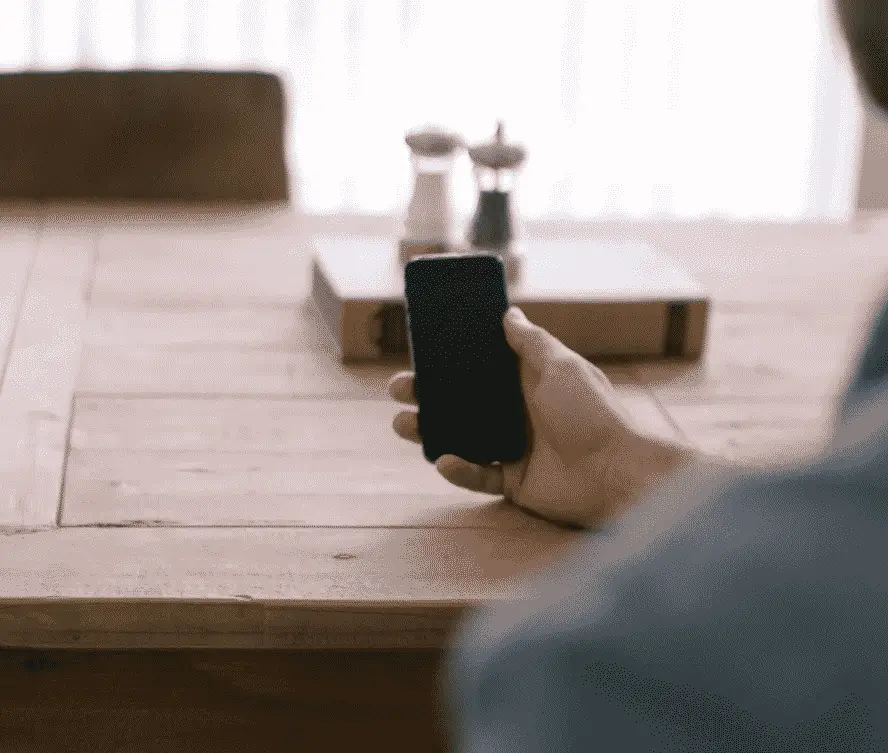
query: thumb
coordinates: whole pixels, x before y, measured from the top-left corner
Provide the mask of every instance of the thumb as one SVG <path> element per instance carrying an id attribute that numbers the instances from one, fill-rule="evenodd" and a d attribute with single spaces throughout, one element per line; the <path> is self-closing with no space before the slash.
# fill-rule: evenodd
<path id="1" fill-rule="evenodd" d="M 564 345 L 547 331 L 529 321 L 523 312 L 518 308 L 513 306 L 508 309 L 503 321 L 506 338 L 509 345 L 522 361 L 527 363 L 537 370 L 542 370 L 547 361 L 555 357 L 569 352 Z"/>

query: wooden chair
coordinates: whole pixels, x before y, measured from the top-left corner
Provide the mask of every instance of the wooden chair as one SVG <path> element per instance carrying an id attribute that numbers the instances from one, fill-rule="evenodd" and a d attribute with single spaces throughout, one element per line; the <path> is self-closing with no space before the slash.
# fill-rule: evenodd
<path id="1" fill-rule="evenodd" d="M 272 74 L 243 72 L 158 71 L 75 71 L 0 74 L 0 200 L 91 200 L 215 202 L 219 201 L 278 202 L 290 200 L 284 144 L 285 104 L 280 80 Z"/>

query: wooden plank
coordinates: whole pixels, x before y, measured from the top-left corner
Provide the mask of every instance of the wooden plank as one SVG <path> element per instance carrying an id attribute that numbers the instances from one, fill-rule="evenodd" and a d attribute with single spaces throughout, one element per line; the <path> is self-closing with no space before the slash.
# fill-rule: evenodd
<path id="1" fill-rule="evenodd" d="M 691 246 L 676 251 L 689 270 L 708 286 L 717 301 L 724 303 L 743 303 L 776 304 L 796 308 L 812 307 L 821 311 L 853 308 L 858 301 L 877 295 L 888 271 L 888 258 L 875 238 L 856 235 L 848 229 L 831 230 L 828 226 L 811 229 L 800 227 L 794 231 L 774 232 L 764 226 L 741 234 L 731 232 L 728 228 L 712 227 L 710 231 L 715 237 L 708 238 L 695 248 Z"/>
<path id="2" fill-rule="evenodd" d="M 37 230 L 33 227 L 20 227 L 17 223 L 9 227 L 0 226 L 2 237 L 0 244 L 0 374 L 5 369 L 16 325 L 23 300 L 28 278 L 37 250 Z"/>
<path id="3" fill-rule="evenodd" d="M 266 224 L 238 226 L 238 222 L 219 220 L 203 229 L 196 227 L 186 217 L 177 223 L 174 216 L 166 226 L 160 223 L 124 230 L 108 229 L 99 240 L 99 260 L 93 294 L 96 303 L 216 302 L 231 305 L 241 302 L 290 303 L 301 301 L 308 292 L 309 240 L 299 229 L 297 216 L 291 214 L 276 220 L 273 214 Z"/>
<path id="4" fill-rule="evenodd" d="M 243 305 L 183 303 L 160 303 L 153 306 L 93 305 L 90 312 L 86 341 L 90 348 L 163 348 L 176 351 L 217 349 L 221 347 L 243 350 L 293 351 L 325 347 L 332 341 L 325 329 L 314 326 L 308 303 L 304 301 L 293 304 Z"/>
<path id="5" fill-rule="evenodd" d="M 328 397 L 378 399 L 387 396 L 387 383 L 397 371 L 410 368 L 409 362 L 403 360 L 368 364 L 344 365 L 331 350 L 289 351 L 248 350 L 206 347 L 194 349 L 138 348 L 93 348 L 86 348 L 78 390 L 80 394 L 191 396 L 222 397 L 233 396 Z M 635 378 L 633 369 L 627 366 L 600 364 L 604 372 L 615 384 L 625 385 Z"/>
<path id="6" fill-rule="evenodd" d="M 0 375 L 4 376 L 26 292 L 27 284 L 37 252 L 38 231 L 35 223 L 30 227 L 10 222 L 3 216 L 3 240 L 0 249 Z M 0 474 L 4 490 L 0 503 L 0 525 L 8 524 L 11 518 L 21 518 L 23 522 L 29 519 L 30 505 L 22 491 L 27 488 L 33 475 L 34 457 L 33 423 L 15 406 L 4 407 L 0 401 Z"/>
<path id="7" fill-rule="evenodd" d="M 376 607 L 372 605 L 314 604 L 295 609 L 292 605 L 253 601 L 245 595 L 229 601 L 179 602 L 162 603 L 143 598 L 132 600 L 106 599 L 80 599 L 68 601 L 35 601 L 0 604 L 0 645 L 41 648 L 111 649 L 120 650 L 155 648 L 168 649 L 182 648 L 201 649 L 236 648 L 242 650 L 294 649 L 305 650 L 429 649 L 445 647 L 453 629 L 466 612 L 466 604 Z"/>
<path id="8" fill-rule="evenodd" d="M 331 338 L 314 307 L 304 300 L 291 304 L 221 304 L 217 302 L 152 302 L 98 304 L 90 318 L 79 393 L 144 395 L 331 396 L 375 398 L 385 397 L 388 380 L 396 371 L 410 367 L 409 358 L 369 364 L 344 365 L 340 361 Z M 607 363 L 601 367 L 616 384 L 627 384 L 633 377 L 631 367 Z"/>
<path id="9" fill-rule="evenodd" d="M 114 599 L 35 600 L 0 603 L 0 646 L 16 647 L 133 650 L 190 648 L 199 650 L 234 648 L 241 650 L 295 649 L 304 650 L 432 649 L 446 647 L 453 630 L 466 613 L 467 603 L 451 604 L 390 605 L 317 603 L 296 607 L 292 604 L 253 600 L 244 594 L 227 601 L 159 602 L 150 598 Z"/>
<path id="10" fill-rule="evenodd" d="M 47 226 L 41 233 L 37 254 L 30 278 L 0 396 L 10 404 L 40 410 L 63 412 L 73 396 L 71 387 L 81 349 L 86 317 L 86 304 L 94 257 L 94 239 L 89 233 L 66 231 L 64 227 Z"/>
<path id="11" fill-rule="evenodd" d="M 678 428 L 691 443 L 703 450 L 734 460 L 762 465 L 784 464 L 806 458 L 821 450 L 831 435 L 834 411 L 831 403 L 806 402 L 802 403 L 775 402 L 763 403 L 732 403 L 703 403 L 684 405 L 673 404 L 665 407 Z"/>
<path id="12" fill-rule="evenodd" d="M 368 740 L 384 740 L 385 753 L 442 753 L 448 749 L 440 706 L 440 651 L 357 652 L 233 651 L 140 651 L 127 652 L 0 650 L 0 671 L 7 681 L 0 686 L 0 748 L 18 753 L 94 751 L 98 753 L 157 753 L 161 751 L 204 751 L 208 753 L 291 750 L 330 753 L 366 749 Z"/>
<path id="13" fill-rule="evenodd" d="M 295 455 L 195 453 L 72 452 L 62 524 L 193 525 L 439 526 L 526 527 L 525 515 L 515 508 L 491 504 L 490 497 L 466 492 L 446 483 L 420 456 L 405 456 L 405 452 L 384 456 L 357 451 Z"/>
<path id="14" fill-rule="evenodd" d="M 89 348 L 85 354 L 79 388 L 81 393 L 226 396 L 230 395 L 327 396 L 378 398 L 385 395 L 388 381 L 399 366 L 379 364 L 359 367 L 344 367 L 333 354 L 316 351 L 273 351 L 218 349 L 202 349 L 170 352 L 162 348 L 123 349 L 109 348 Z"/>
<path id="15" fill-rule="evenodd" d="M 4 420 L 2 457 L 4 493 L 0 502 L 0 526 L 35 528 L 55 525 L 63 480 L 66 443 L 83 334 L 87 291 L 93 264 L 94 243 L 91 234 L 50 226 L 43 229 L 0 393 L 0 413 Z"/>
<path id="16" fill-rule="evenodd" d="M 649 387 L 664 404 L 726 400 L 753 402 L 760 400 L 808 399 L 820 401 L 833 398 L 843 390 L 870 322 L 860 316 L 861 307 L 842 313 L 792 311 L 784 312 L 776 305 L 771 309 L 753 309 L 733 310 L 717 306 L 712 314 L 705 355 L 700 363 L 654 363 L 635 366 L 634 375 L 638 383 Z"/>
<path id="17" fill-rule="evenodd" d="M 244 395 L 382 397 L 392 373 L 409 365 L 402 361 L 348 368 L 340 363 L 328 332 L 310 305 L 304 300 L 286 304 L 278 302 L 244 305 L 204 301 L 164 302 L 98 305 L 92 315 L 79 390 L 84 393 L 149 394 Z"/>
<path id="18" fill-rule="evenodd" d="M 262 646 L 379 648 L 445 645 L 454 621 L 465 607 L 483 601 L 518 597 L 523 591 L 522 579 L 548 567 L 584 535 L 540 522 L 531 529 L 275 528 L 63 528 L 50 532 L 6 534 L 0 547 L 0 646 L 169 647 L 208 646 L 237 648 Z M 201 607 L 221 603 L 219 610 Z"/>
<path id="19" fill-rule="evenodd" d="M 72 430 L 71 447 L 78 450 L 210 451 L 225 452 L 268 452 L 275 453 L 355 450 L 366 449 L 370 437 L 383 444 L 384 452 L 415 451 L 414 446 L 394 437 L 390 430 L 391 418 L 403 407 L 391 400 L 263 399 L 218 398 L 196 399 L 100 397 L 78 397 L 75 402 L 75 420 Z M 673 436 L 673 429 L 657 404 L 643 389 L 619 387 L 616 395 L 632 420 L 645 431 L 661 436 Z"/>
<path id="20" fill-rule="evenodd" d="M 89 397 L 76 403 L 63 518 L 64 525 L 262 525 L 441 526 L 527 527 L 529 518 L 512 506 L 492 504 L 490 496 L 465 492 L 446 483 L 422 457 L 419 448 L 396 437 L 390 424 L 399 406 L 391 401 L 102 399 Z M 632 420 L 648 434 L 672 437 L 675 431 L 650 395 L 631 389 L 622 393 L 622 402 Z"/>
<path id="21" fill-rule="evenodd" d="M 255 453 L 313 453 L 325 451 L 356 451 L 367 448 L 369 436 L 380 445 L 380 454 L 413 454 L 413 445 L 397 438 L 389 427 L 400 406 L 392 400 L 259 399 L 219 398 L 198 399 L 81 397 L 76 400 L 71 442 L 72 449 L 91 451 L 129 451 Z"/>

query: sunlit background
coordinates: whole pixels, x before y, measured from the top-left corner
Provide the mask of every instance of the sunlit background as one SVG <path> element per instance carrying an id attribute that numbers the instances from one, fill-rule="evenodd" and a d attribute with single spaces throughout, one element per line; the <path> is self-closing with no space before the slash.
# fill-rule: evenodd
<path id="1" fill-rule="evenodd" d="M 0 4 L 0 64 L 4 70 L 99 68 L 253 68 L 280 73 L 287 84 L 290 111 L 289 146 L 301 204 L 308 211 L 389 214 L 403 210 L 409 194 L 410 169 L 403 137 L 407 129 L 432 121 L 477 140 L 490 136 L 499 117 L 506 121 L 507 136 L 525 143 L 530 155 L 520 183 L 520 208 L 527 217 L 677 216 L 681 217 L 798 218 L 847 215 L 852 205 L 860 109 L 843 51 L 835 41 L 827 5 L 819 0 L 623 0 L 619 2 L 471 0 L 3 0 Z M 474 203 L 472 176 L 463 159 L 455 174 L 455 200 L 462 212 Z"/>

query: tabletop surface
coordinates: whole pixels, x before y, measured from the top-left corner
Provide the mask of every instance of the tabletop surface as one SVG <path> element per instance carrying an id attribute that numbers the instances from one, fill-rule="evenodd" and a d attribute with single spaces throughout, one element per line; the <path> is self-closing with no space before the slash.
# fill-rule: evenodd
<path id="1" fill-rule="evenodd" d="M 393 365 L 341 366 L 307 298 L 311 250 L 326 229 L 286 208 L 233 211 L 61 209 L 3 211 L 0 229 L 0 645 L 82 647 L 380 648 L 441 646 L 466 605 L 507 595 L 517 580 L 554 560 L 583 535 L 534 519 L 492 498 L 453 489 L 435 474 L 417 448 L 395 437 L 389 424 L 398 408 L 384 394 Z M 647 432 L 685 438 L 703 448 L 759 464 L 789 462 L 816 450 L 829 433 L 833 411 L 880 298 L 888 257 L 886 234 L 879 224 L 741 225 L 687 222 L 668 224 L 597 224 L 574 231 L 578 241 L 637 240 L 666 249 L 709 287 L 714 302 L 705 358 L 701 363 L 606 366 L 634 420 Z M 567 232 L 539 226 L 540 239 Z"/>

